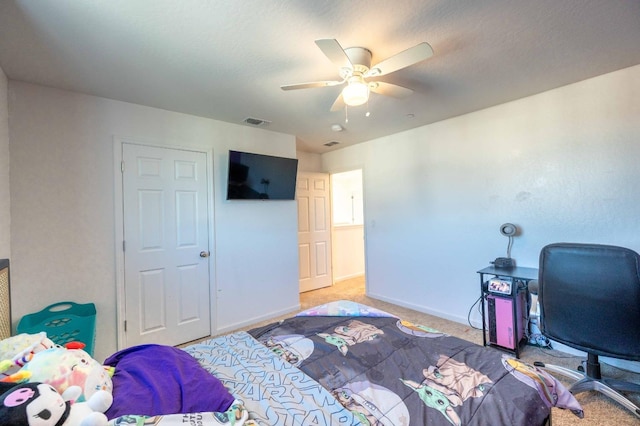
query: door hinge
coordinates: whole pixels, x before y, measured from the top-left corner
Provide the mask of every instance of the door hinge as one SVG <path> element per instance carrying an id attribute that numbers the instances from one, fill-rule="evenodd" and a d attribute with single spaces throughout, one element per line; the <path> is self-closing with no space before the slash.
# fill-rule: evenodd
<path id="1" fill-rule="evenodd" d="M 122 248 L 123 252 L 126 251 L 126 244 L 124 240 L 123 239 Z"/>
<path id="2" fill-rule="evenodd" d="M 125 162 L 123 161 L 121 161 L 121 173 L 124 173 L 125 169 Z"/>
<path id="3" fill-rule="evenodd" d="M 125 319 L 124 324 L 124 330 L 126 333 L 127 329 L 127 322 Z"/>

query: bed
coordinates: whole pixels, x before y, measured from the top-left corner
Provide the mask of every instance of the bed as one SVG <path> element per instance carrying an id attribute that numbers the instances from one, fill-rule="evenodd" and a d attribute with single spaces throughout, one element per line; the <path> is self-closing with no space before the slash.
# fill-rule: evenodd
<path id="1" fill-rule="evenodd" d="M 182 349 L 227 389 L 233 399 L 247 410 L 249 418 L 257 425 L 508 425 L 542 425 L 550 423 L 551 407 L 566 408 L 582 418 L 582 408 L 565 387 L 549 374 L 492 348 L 486 348 L 423 326 L 410 323 L 385 312 L 349 301 L 338 301 L 314 308 L 282 321 L 262 327 L 210 339 Z M 192 406 L 180 412 L 198 412 L 198 406 Z M 202 385 L 200 390 L 211 398 L 212 392 Z"/>

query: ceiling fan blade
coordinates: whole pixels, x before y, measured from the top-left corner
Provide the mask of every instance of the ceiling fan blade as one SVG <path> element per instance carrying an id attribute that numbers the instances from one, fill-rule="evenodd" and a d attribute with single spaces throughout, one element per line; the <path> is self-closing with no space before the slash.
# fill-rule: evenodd
<path id="1" fill-rule="evenodd" d="M 344 81 L 318 81 L 316 82 L 311 82 L 301 83 L 286 85 L 282 85 L 281 88 L 283 90 L 293 90 L 310 88 L 325 87 L 335 86 L 344 83 Z"/>
<path id="2" fill-rule="evenodd" d="M 369 87 L 370 91 L 379 94 L 396 98 L 404 98 L 412 94 L 413 90 L 404 87 L 389 83 L 383 82 L 370 82 Z"/>
<path id="3" fill-rule="evenodd" d="M 330 110 L 332 112 L 338 111 L 342 110 L 345 106 L 344 99 L 343 101 L 342 93 L 340 93 L 340 94 L 336 99 L 333 104 Z"/>
<path id="4" fill-rule="evenodd" d="M 433 49 L 428 43 L 422 42 L 417 45 L 407 49 L 382 61 L 371 67 L 366 76 L 379 76 L 388 74 L 398 70 L 412 65 L 427 59 L 433 55 Z"/>
<path id="5" fill-rule="evenodd" d="M 315 41 L 316 45 L 320 48 L 325 55 L 340 69 L 344 68 L 348 68 L 352 69 L 353 66 L 349 58 L 337 40 L 333 39 L 320 39 Z"/>

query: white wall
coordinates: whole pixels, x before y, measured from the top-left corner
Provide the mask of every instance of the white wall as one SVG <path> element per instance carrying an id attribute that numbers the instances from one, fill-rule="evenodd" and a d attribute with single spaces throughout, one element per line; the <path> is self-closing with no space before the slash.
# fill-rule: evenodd
<path id="1" fill-rule="evenodd" d="M 332 254 L 333 278 L 335 282 L 364 275 L 365 271 L 364 244 L 364 232 L 362 170 L 359 169 L 331 174 L 332 220 Z"/>
<path id="2" fill-rule="evenodd" d="M 363 225 L 343 225 L 332 227 L 332 260 L 333 280 L 335 282 L 364 275 L 365 271 L 364 244 L 364 229 Z"/>
<path id="3" fill-rule="evenodd" d="M 316 153 L 310 153 L 302 151 L 297 151 L 298 165 L 298 172 L 322 172 L 322 162 L 321 155 Z"/>
<path id="4" fill-rule="evenodd" d="M 113 136 L 161 145 L 213 149 L 215 246 L 210 247 L 214 258 L 217 301 L 212 301 L 219 331 L 232 328 L 298 309 L 297 207 L 294 201 L 270 202 L 259 201 L 229 202 L 225 200 L 227 153 L 229 148 L 295 158 L 295 138 L 291 136 L 157 109 L 23 83 L 9 81 L 11 181 L 12 292 L 14 319 L 60 300 L 96 303 L 98 312 L 96 358 L 100 360 L 116 350 L 116 305 Z"/>
<path id="5" fill-rule="evenodd" d="M 335 173 L 331 175 L 332 217 L 333 226 L 360 224 L 361 226 L 364 222 L 363 211 L 363 199 L 362 170 L 358 169 L 339 173 Z"/>
<path id="6" fill-rule="evenodd" d="M 9 141 L 8 106 L 8 79 L 0 67 L 0 259 L 10 258 L 10 194 Z"/>
<path id="7" fill-rule="evenodd" d="M 640 166 L 640 65 L 551 91 L 398 134 L 324 154 L 322 167 L 328 172 L 363 167 L 368 292 L 371 296 L 465 323 L 468 310 L 479 296 L 479 279 L 476 273 L 496 257 L 506 255 L 507 239 L 499 234 L 499 226 L 506 221 L 522 227 L 522 235 L 515 239 L 512 254 L 519 266 L 537 267 L 540 248 L 549 243 L 563 241 L 604 243 L 625 246 L 640 252 Z M 472 318 L 480 320 L 475 309 Z"/>

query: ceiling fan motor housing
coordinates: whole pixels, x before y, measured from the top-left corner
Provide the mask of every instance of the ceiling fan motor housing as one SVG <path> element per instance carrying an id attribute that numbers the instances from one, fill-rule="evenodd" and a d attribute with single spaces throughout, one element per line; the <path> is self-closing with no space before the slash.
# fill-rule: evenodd
<path id="1" fill-rule="evenodd" d="M 371 65 L 372 55 L 371 51 L 365 48 L 359 47 L 352 47 L 344 49 L 344 51 L 353 66 L 353 69 L 343 68 L 340 73 L 346 73 L 342 77 L 346 79 L 355 73 L 359 73 L 363 75 L 369 71 Z"/>

